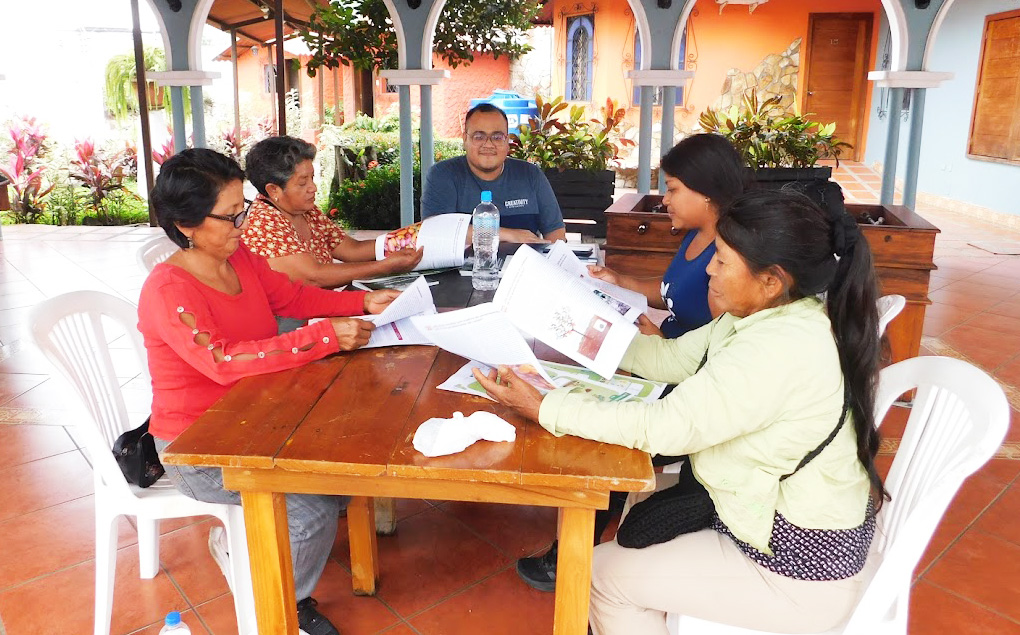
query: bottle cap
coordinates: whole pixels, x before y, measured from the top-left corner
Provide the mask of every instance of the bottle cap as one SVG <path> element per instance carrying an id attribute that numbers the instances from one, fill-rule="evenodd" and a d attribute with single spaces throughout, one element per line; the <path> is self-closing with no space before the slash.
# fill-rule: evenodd
<path id="1" fill-rule="evenodd" d="M 181 623 L 181 613 L 177 611 L 173 611 L 168 613 L 165 619 L 165 625 L 173 626 Z"/>
<path id="2" fill-rule="evenodd" d="M 492 195 L 491 191 L 486 190 L 481 192 L 481 202 L 492 202 Z"/>

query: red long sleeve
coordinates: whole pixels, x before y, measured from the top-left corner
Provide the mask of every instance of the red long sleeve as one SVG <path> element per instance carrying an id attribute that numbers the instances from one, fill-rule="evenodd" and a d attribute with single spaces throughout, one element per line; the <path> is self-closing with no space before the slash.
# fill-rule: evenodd
<path id="1" fill-rule="evenodd" d="M 236 295 L 226 294 L 206 286 L 180 267 L 166 264 L 158 265 L 143 285 L 139 305 L 139 329 L 144 337 L 153 389 L 153 403 L 150 430 L 157 437 L 168 440 L 173 439 L 228 390 L 235 382 L 244 377 L 292 368 L 324 357 L 339 350 L 331 324 L 324 321 L 279 336 L 274 315 L 304 318 L 322 316 L 359 315 L 363 313 L 364 293 L 330 291 L 291 282 L 285 275 L 272 271 L 264 260 L 241 247 L 229 259 L 240 280 L 242 291 Z M 195 338 L 203 332 L 209 336 L 208 346 L 199 345 Z M 218 347 L 223 352 L 219 362 L 213 353 Z"/>

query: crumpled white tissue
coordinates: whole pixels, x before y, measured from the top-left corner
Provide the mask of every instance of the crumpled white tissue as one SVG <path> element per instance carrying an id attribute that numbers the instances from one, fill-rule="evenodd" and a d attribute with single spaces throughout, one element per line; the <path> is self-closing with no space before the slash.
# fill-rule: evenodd
<path id="1" fill-rule="evenodd" d="M 478 411 L 465 418 L 461 412 L 454 412 L 452 418 L 430 418 L 419 426 L 413 438 L 413 447 L 427 457 L 436 457 L 460 452 L 479 440 L 485 440 L 499 442 L 514 442 L 516 437 L 515 427 L 496 415 L 488 412 Z"/>

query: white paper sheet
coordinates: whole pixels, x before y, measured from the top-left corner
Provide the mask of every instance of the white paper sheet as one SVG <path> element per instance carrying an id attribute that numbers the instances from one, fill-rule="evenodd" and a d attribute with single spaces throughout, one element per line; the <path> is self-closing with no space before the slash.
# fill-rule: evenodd
<path id="1" fill-rule="evenodd" d="M 464 264 L 466 239 L 471 220 L 471 214 L 443 214 L 428 218 L 418 223 L 387 233 L 376 238 L 375 249 L 376 260 L 381 260 L 390 253 L 405 248 L 425 248 L 422 259 L 415 269 L 416 271 L 444 267 L 458 267 Z"/>
<path id="2" fill-rule="evenodd" d="M 562 241 L 556 241 L 547 252 L 546 257 L 549 261 L 565 271 L 581 279 L 593 289 L 600 298 L 631 322 L 636 321 L 639 316 L 647 311 L 648 305 L 645 295 L 604 281 L 593 277 L 589 272 L 586 264 L 582 263 L 574 252 L 574 248 Z"/>
<path id="3" fill-rule="evenodd" d="M 386 307 L 381 314 L 360 316 L 373 322 L 377 327 L 416 315 L 436 313 L 436 309 L 429 284 L 424 276 L 420 276 Z"/>
<path id="4" fill-rule="evenodd" d="M 399 320 L 379 326 L 373 331 L 369 341 L 363 348 L 374 348 L 387 346 L 410 345 L 428 345 L 433 343 L 416 328 L 410 318 L 404 318 Z"/>
<path id="5" fill-rule="evenodd" d="M 603 377 L 610 377 L 615 373 L 624 354 L 638 331 L 635 325 L 593 292 L 592 287 L 579 278 L 554 265 L 528 246 L 522 245 L 504 272 L 503 279 L 493 298 L 493 305 L 508 316 L 511 322 L 520 329 L 584 366 L 593 370 Z"/>

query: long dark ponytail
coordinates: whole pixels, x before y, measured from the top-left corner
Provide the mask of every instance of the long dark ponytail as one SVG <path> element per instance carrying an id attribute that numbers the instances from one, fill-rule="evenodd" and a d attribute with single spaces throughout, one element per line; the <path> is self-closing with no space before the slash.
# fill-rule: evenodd
<path id="1" fill-rule="evenodd" d="M 873 463 L 880 443 L 874 417 L 875 392 L 881 354 L 877 307 L 878 289 L 871 252 L 854 220 L 841 205 L 827 205 L 825 212 L 804 195 L 785 191 L 758 191 L 743 195 L 721 214 L 717 229 L 720 238 L 742 256 L 753 273 L 781 268 L 787 283 L 786 293 L 790 300 L 825 293 L 828 312 L 844 379 L 849 388 L 851 411 L 856 430 L 858 456 L 869 476 L 876 511 L 888 495 Z"/>

